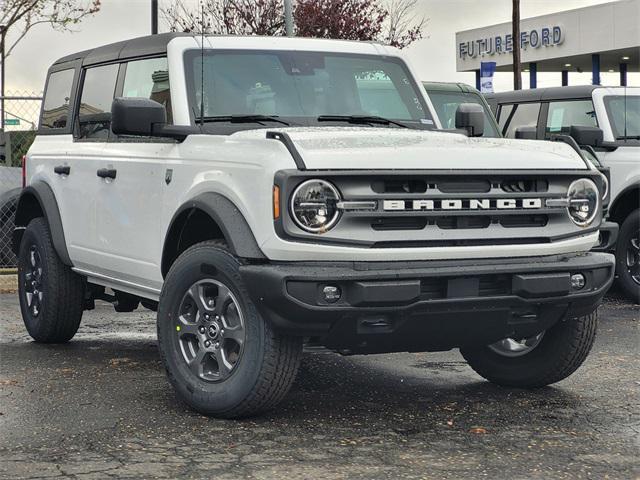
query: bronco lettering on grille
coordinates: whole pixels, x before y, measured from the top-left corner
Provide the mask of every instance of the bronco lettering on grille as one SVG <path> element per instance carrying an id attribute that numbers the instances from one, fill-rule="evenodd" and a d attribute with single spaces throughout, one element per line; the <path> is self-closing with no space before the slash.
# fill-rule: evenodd
<path id="1" fill-rule="evenodd" d="M 537 209 L 542 208 L 542 200 L 539 198 L 523 198 L 515 199 L 504 198 L 500 199 L 428 199 L 406 200 L 384 200 L 382 208 L 386 211 L 396 211 L 411 210 L 415 211 L 426 210 L 490 210 L 495 209 L 499 210 L 506 209 Z"/>

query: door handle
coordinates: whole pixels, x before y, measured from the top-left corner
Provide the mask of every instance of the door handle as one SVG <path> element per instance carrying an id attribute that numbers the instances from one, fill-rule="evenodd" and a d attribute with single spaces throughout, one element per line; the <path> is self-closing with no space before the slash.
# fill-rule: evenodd
<path id="1" fill-rule="evenodd" d="M 101 178 L 108 178 L 115 179 L 116 177 L 117 170 L 115 169 L 102 168 L 97 170 L 97 176 Z"/>
<path id="2" fill-rule="evenodd" d="M 66 165 L 59 165 L 54 167 L 54 173 L 60 175 L 69 175 L 70 173 L 70 166 Z"/>

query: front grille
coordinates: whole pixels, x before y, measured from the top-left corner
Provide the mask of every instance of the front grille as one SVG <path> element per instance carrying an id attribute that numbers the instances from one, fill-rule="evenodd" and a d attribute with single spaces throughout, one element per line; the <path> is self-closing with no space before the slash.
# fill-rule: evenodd
<path id="1" fill-rule="evenodd" d="M 504 192 L 513 193 L 546 192 L 548 191 L 548 181 L 540 179 L 505 179 L 500 183 L 500 187 Z"/>
<path id="2" fill-rule="evenodd" d="M 546 199 L 565 199 L 570 183 L 578 177 L 590 176 L 589 172 L 564 171 L 558 170 L 526 174 L 502 173 L 454 173 L 442 172 L 431 175 L 417 173 L 361 171 L 337 172 L 311 172 L 294 174 L 282 184 L 286 206 L 294 189 L 306 178 L 322 177 L 333 183 L 341 194 L 342 204 L 365 205 L 366 208 L 344 208 L 335 227 L 319 236 L 304 232 L 294 224 L 289 215 L 283 217 L 283 231 L 291 237 L 302 238 L 315 242 L 345 243 L 370 248 L 409 248 L 463 246 L 492 246 L 526 244 L 541 244 L 586 233 L 569 219 L 565 207 L 546 207 Z"/>

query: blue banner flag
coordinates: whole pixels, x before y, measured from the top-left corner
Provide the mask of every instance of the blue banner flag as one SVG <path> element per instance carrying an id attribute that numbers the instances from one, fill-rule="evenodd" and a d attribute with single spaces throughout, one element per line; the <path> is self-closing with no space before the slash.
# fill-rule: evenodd
<path id="1" fill-rule="evenodd" d="M 481 62 L 480 69 L 480 89 L 482 93 L 493 93 L 493 78 L 496 68 L 496 62 Z"/>

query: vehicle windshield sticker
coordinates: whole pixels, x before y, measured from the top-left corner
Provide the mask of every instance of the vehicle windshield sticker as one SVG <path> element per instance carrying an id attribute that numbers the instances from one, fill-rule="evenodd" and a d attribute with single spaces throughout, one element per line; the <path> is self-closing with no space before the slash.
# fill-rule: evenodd
<path id="1" fill-rule="evenodd" d="M 554 132 L 561 131 L 564 109 L 557 109 L 553 111 L 549 125 L 549 131 Z"/>
<path id="2" fill-rule="evenodd" d="M 433 120 L 429 119 L 422 119 L 420 120 L 422 124 L 432 125 L 434 124 Z"/>

